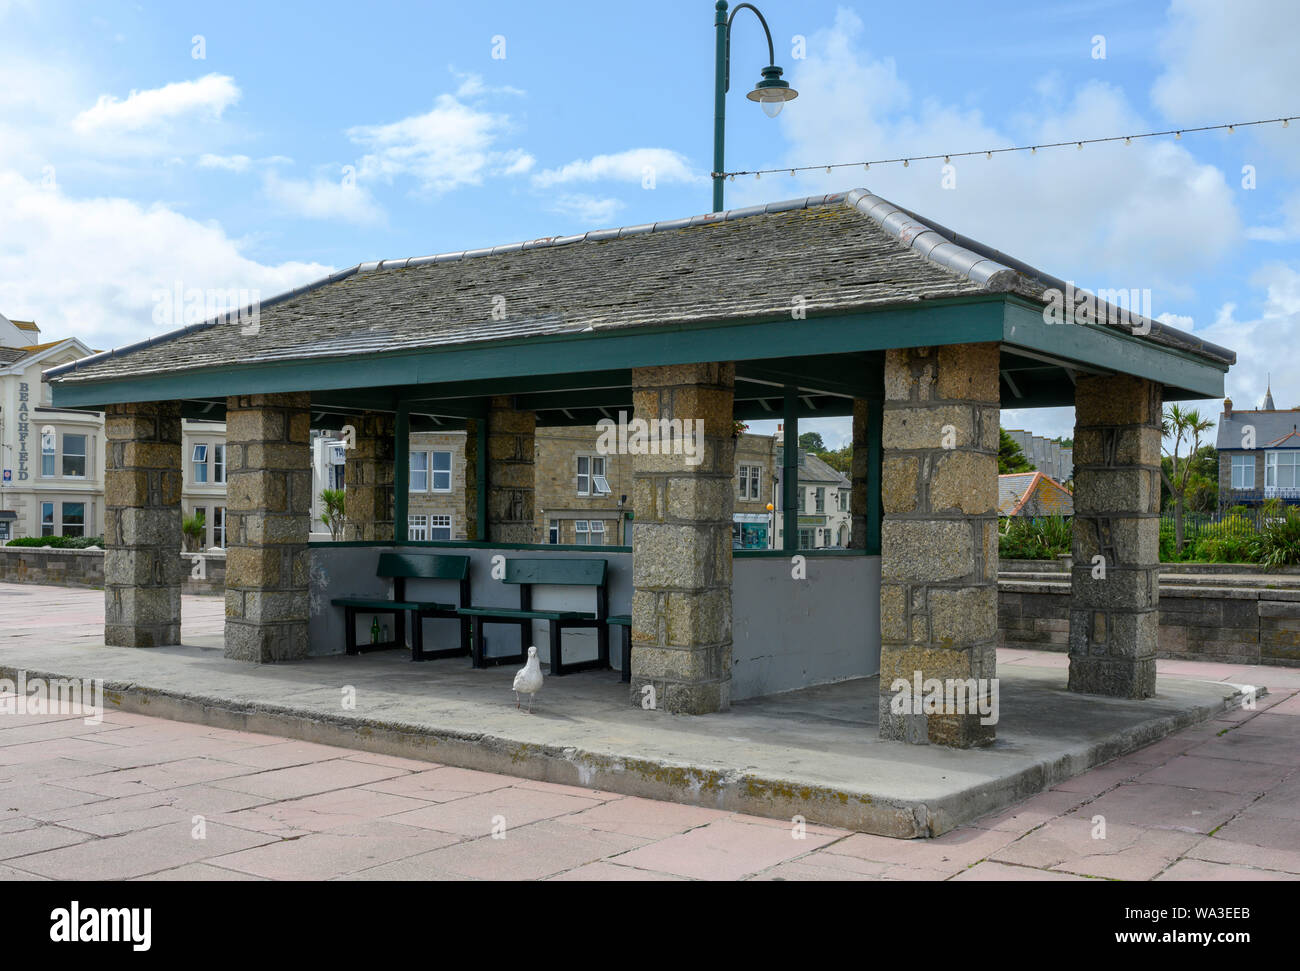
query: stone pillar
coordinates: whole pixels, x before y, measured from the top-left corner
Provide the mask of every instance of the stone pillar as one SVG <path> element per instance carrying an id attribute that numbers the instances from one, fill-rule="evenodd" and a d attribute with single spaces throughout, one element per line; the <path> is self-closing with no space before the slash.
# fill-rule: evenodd
<path id="1" fill-rule="evenodd" d="M 490 398 L 487 420 L 488 467 L 487 472 L 488 506 L 488 542 L 530 544 L 535 542 L 534 533 L 535 487 L 534 483 L 536 414 L 514 410 L 509 396 Z"/>
<path id="2" fill-rule="evenodd" d="M 1162 389 L 1158 384 L 1135 377 L 1118 375 L 1109 377 L 1079 376 L 1075 389 L 1076 417 L 1073 457 L 1075 468 L 1072 591 L 1071 595 L 1069 687 L 1071 691 L 1141 699 L 1155 694 L 1158 623 L 1159 525 Z"/>
<path id="3" fill-rule="evenodd" d="M 180 644 L 181 588 L 188 566 L 182 556 L 181 508 L 182 476 L 180 403 L 156 403 L 108 405 L 105 412 L 106 459 L 105 482 L 105 644 L 110 646 L 149 647 Z"/>
<path id="4" fill-rule="evenodd" d="M 310 393 L 231 396 L 227 404 L 227 512 L 228 524 L 226 598 L 225 657 L 254 662 L 273 662 L 307 657 L 309 601 L 308 560 L 312 479 L 309 444 Z"/>
<path id="5" fill-rule="evenodd" d="M 352 421 L 356 430 L 355 445 L 346 450 L 345 481 L 347 518 L 351 532 L 350 539 L 367 542 L 389 541 L 394 538 L 394 489 L 395 415 L 381 413 L 365 413 Z"/>
<path id="6" fill-rule="evenodd" d="M 478 509 L 479 481 L 478 470 L 479 448 L 479 421 L 472 419 L 467 422 L 466 439 L 464 449 L 464 468 L 465 486 L 463 492 L 463 517 L 467 542 L 480 540 L 478 533 Z"/>
<path id="7" fill-rule="evenodd" d="M 851 516 L 850 548 L 877 552 L 880 516 L 878 488 L 873 488 L 872 478 L 877 475 L 880 461 L 879 442 L 883 402 L 883 396 L 867 398 L 855 398 L 853 407 L 850 510 Z M 875 509 L 870 508 L 872 503 L 877 504 Z"/>
<path id="8" fill-rule="evenodd" d="M 964 747 L 986 744 L 994 739 L 994 725 L 987 724 L 992 680 L 996 675 L 997 595 L 997 456 L 999 441 L 999 347 L 995 343 L 889 350 L 886 355 L 882 479 L 883 496 L 881 618 L 882 649 L 879 705 L 881 738 Z M 954 688 L 961 684 L 971 701 L 926 713 L 925 682 L 932 679 Z M 919 675 L 923 696 L 894 690 L 896 678 L 914 688 Z"/>
<path id="9" fill-rule="evenodd" d="M 734 363 L 635 368 L 633 374 L 635 421 L 678 420 L 704 438 L 688 440 L 694 455 L 679 447 L 674 454 L 642 454 L 632 446 L 635 424 L 629 426 L 629 450 L 633 455 L 633 579 L 631 701 L 642 706 L 644 685 L 653 685 L 657 707 L 672 713 L 699 714 L 728 709 L 732 658 L 732 514 L 735 500 L 733 419 Z"/>

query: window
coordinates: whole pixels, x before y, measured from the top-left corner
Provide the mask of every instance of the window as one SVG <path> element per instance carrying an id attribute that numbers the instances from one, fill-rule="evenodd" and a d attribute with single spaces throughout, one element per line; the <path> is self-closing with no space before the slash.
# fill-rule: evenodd
<path id="1" fill-rule="evenodd" d="M 51 536 L 55 535 L 54 515 L 54 502 L 41 502 L 41 536 Z"/>
<path id="2" fill-rule="evenodd" d="M 850 491 L 841 489 L 839 491 L 839 511 L 849 511 L 851 500 Z"/>
<path id="3" fill-rule="evenodd" d="M 435 541 L 452 541 L 452 517 L 448 515 L 431 515 L 430 520 L 429 539 Z"/>
<path id="4" fill-rule="evenodd" d="M 757 500 L 761 498 L 761 467 L 742 465 L 739 469 L 739 498 L 743 500 Z"/>
<path id="5" fill-rule="evenodd" d="M 798 513 L 803 513 L 807 511 L 807 489 L 801 487 L 797 489 L 797 499 L 798 497 L 797 510 Z"/>
<path id="6" fill-rule="evenodd" d="M 603 521 L 591 521 L 577 520 L 575 523 L 576 545 L 604 546 L 605 525 Z"/>
<path id="7" fill-rule="evenodd" d="M 435 451 L 431 453 L 432 481 L 432 492 L 452 492 L 452 453 L 448 451 Z"/>
<path id="8" fill-rule="evenodd" d="M 610 495 L 611 490 L 605 477 L 605 458 L 601 456 L 577 456 L 577 492 L 579 496 L 593 495 Z"/>
<path id="9" fill-rule="evenodd" d="M 416 492 L 428 492 L 428 452 L 412 452 L 410 456 L 410 474 L 409 491 Z"/>
<path id="10" fill-rule="evenodd" d="M 63 536 L 81 537 L 85 535 L 85 504 L 64 502 L 61 511 L 62 515 L 61 532 Z"/>
<path id="11" fill-rule="evenodd" d="M 226 507 L 218 506 L 213 509 L 212 534 L 212 541 L 214 546 L 225 549 L 226 543 Z"/>
<path id="12" fill-rule="evenodd" d="M 1297 474 L 1300 463 L 1300 452 L 1266 452 L 1266 488 L 1287 489 L 1296 488 L 1300 482 L 1300 478 Z"/>
<path id="13" fill-rule="evenodd" d="M 56 433 L 52 431 L 41 436 L 41 448 L 42 452 L 41 461 L 41 477 L 54 477 L 56 473 L 56 460 L 55 456 L 56 444 Z"/>
<path id="14" fill-rule="evenodd" d="M 814 529 L 799 529 L 799 549 L 814 549 Z"/>
<path id="15" fill-rule="evenodd" d="M 84 478 L 87 474 L 87 435 L 64 434 L 63 441 L 62 476 L 67 477 Z"/>
<path id="16" fill-rule="evenodd" d="M 558 545 L 560 542 L 560 523 L 554 519 L 549 522 L 548 537 L 549 544 Z"/>
<path id="17" fill-rule="evenodd" d="M 327 470 L 328 488 L 335 490 L 341 490 L 345 488 L 346 455 L 344 446 L 340 444 L 329 444 L 328 449 L 327 460 Z"/>
<path id="18" fill-rule="evenodd" d="M 826 491 L 824 487 L 818 487 L 815 491 L 815 513 L 825 513 L 825 493 Z"/>
<path id="19" fill-rule="evenodd" d="M 1253 489 L 1255 485 L 1255 455 L 1235 455 L 1231 455 L 1231 488 L 1236 489 Z"/>
<path id="20" fill-rule="evenodd" d="M 10 520 L 0 520 L 0 540 L 8 540 L 11 538 L 10 533 Z"/>
<path id="21" fill-rule="evenodd" d="M 225 455 L 225 443 L 213 444 L 213 471 L 212 482 L 220 484 L 224 484 L 226 480 Z"/>
<path id="22" fill-rule="evenodd" d="M 408 515 L 408 540 L 413 541 L 428 541 L 428 516 L 424 515 Z"/>
<path id="23" fill-rule="evenodd" d="M 197 484 L 206 484 L 208 480 L 208 446 L 204 444 L 196 444 L 193 448 L 192 458 L 193 468 L 193 481 Z"/>

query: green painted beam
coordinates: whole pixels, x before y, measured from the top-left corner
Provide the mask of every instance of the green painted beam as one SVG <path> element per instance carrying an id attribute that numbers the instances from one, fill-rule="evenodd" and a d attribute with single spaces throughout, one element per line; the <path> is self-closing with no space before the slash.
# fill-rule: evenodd
<path id="1" fill-rule="evenodd" d="M 970 300 L 929 302 L 864 313 L 832 315 L 794 322 L 788 319 L 612 329 L 584 333 L 476 343 L 429 349 L 241 365 L 83 383 L 53 385 L 53 404 L 58 407 L 101 406 L 108 403 L 167 400 L 214 395 L 377 388 L 463 381 L 464 374 L 481 374 L 494 390 L 515 390 L 517 379 L 528 376 L 572 374 L 575 360 L 593 371 L 660 365 L 836 354 L 896 347 L 978 342 L 1002 339 L 1004 297 L 998 295 Z"/>
<path id="2" fill-rule="evenodd" d="M 394 541 L 404 541 L 408 538 L 409 480 L 410 467 L 409 454 L 410 424 L 409 411 L 405 405 L 398 405 L 395 424 L 394 479 Z"/>
<path id="3" fill-rule="evenodd" d="M 1110 371 L 1134 375 L 1159 382 L 1178 393 L 1190 391 L 1189 397 L 1214 398 L 1223 396 L 1226 365 L 1218 365 L 1184 351 L 1161 346 L 1145 339 L 1110 328 L 1091 324 L 1049 324 L 1043 320 L 1042 308 L 1009 298 L 1005 305 L 1003 341 L 1013 349 L 1019 347 L 1071 361 L 1077 361 Z"/>

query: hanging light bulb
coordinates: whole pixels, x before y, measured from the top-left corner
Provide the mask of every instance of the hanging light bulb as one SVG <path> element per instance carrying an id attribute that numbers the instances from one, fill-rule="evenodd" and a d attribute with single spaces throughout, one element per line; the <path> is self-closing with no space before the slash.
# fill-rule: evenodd
<path id="1" fill-rule="evenodd" d="M 755 179 L 757 180 L 761 180 L 761 172 L 755 172 Z"/>
<path id="2" fill-rule="evenodd" d="M 1037 148 L 1038 147 L 1035 146 L 1031 147 L 1031 154 L 1037 155 L 1036 154 Z"/>
<path id="3" fill-rule="evenodd" d="M 868 163 L 864 163 L 864 171 L 869 171 L 870 165 L 869 161 Z"/>
<path id="4" fill-rule="evenodd" d="M 950 164 L 950 157 L 946 155 L 945 154 L 944 160 L 945 164 Z"/>
<path id="5" fill-rule="evenodd" d="M 1083 143 L 1078 141 L 1077 146 L 1078 151 L 1082 151 L 1083 147 Z"/>
<path id="6" fill-rule="evenodd" d="M 904 163 L 904 167 L 909 167 L 910 165 L 910 160 L 905 159 L 903 165 Z"/>
<path id="7" fill-rule="evenodd" d="M 1126 145 L 1131 145 L 1132 141 L 1131 137 L 1125 137 L 1124 141 Z"/>
<path id="8" fill-rule="evenodd" d="M 992 155 L 991 151 L 987 152 L 986 153 L 986 159 L 990 159 L 991 161 Z"/>
<path id="9" fill-rule="evenodd" d="M 827 166 L 826 170 L 827 174 L 831 174 L 832 172 L 832 168 L 831 166 Z"/>
<path id="10" fill-rule="evenodd" d="M 1289 127 L 1289 118 L 1284 118 L 1282 122 L 1282 127 L 1287 128 L 1285 127 Z"/>
<path id="11" fill-rule="evenodd" d="M 1181 140 L 1182 135 L 1182 131 L 1177 131 L 1176 134 L 1176 140 Z"/>
<path id="12" fill-rule="evenodd" d="M 1229 125 L 1227 130 L 1228 130 L 1229 135 L 1235 133 L 1235 126 L 1231 125 Z"/>

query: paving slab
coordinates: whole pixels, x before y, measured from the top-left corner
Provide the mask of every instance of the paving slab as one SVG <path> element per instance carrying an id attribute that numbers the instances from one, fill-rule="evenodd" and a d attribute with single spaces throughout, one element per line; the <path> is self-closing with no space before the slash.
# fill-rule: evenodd
<path id="1" fill-rule="evenodd" d="M 996 744 L 973 752 L 881 741 L 876 736 L 877 679 L 864 678 L 736 703 L 729 712 L 691 717 L 642 710 L 612 671 L 548 677 L 531 715 L 514 708 L 509 666 L 476 672 L 463 658 L 412 664 L 404 651 L 314 658 L 290 664 L 251 665 L 225 659 L 212 637 L 222 608 L 218 598 L 184 598 L 186 645 L 145 650 L 107 647 L 93 637 L 75 636 L 57 605 L 70 604 L 92 619 L 83 591 L 0 584 L 0 598 L 19 615 L 38 599 L 59 619 L 53 629 L 36 621 L 0 641 L 0 676 L 54 676 L 104 679 L 110 721 L 119 713 L 147 713 L 194 724 L 191 732 L 171 735 L 144 724 L 96 734 L 123 740 L 123 732 L 137 732 L 136 746 L 111 744 L 88 733 L 0 747 L 0 767 L 54 753 L 76 763 L 112 749 L 119 759 L 163 757 L 167 746 L 186 746 L 196 760 L 217 755 L 213 739 L 240 740 L 239 752 L 221 756 L 245 764 L 228 779 L 187 779 L 164 772 L 139 777 L 138 786 L 200 782 L 271 799 L 290 799 L 356 784 L 435 802 L 461 797 L 450 771 L 498 773 L 554 784 L 788 820 L 799 814 L 808 822 L 893 837 L 938 836 L 1240 705 L 1243 684 L 1258 685 L 1259 678 L 1233 665 L 1206 663 L 1199 679 L 1160 676 L 1157 697 L 1140 702 L 1069 693 L 1061 656 L 1006 651 L 999 668 L 1002 706 Z M 314 745 L 336 745 L 385 757 L 447 766 L 443 778 L 414 782 L 398 765 L 331 759 L 307 747 L 296 753 L 272 735 Z M 1260 735 L 1255 743 L 1217 738 L 1226 723 L 1179 743 L 1181 750 L 1218 743 L 1252 748 L 1254 762 L 1290 764 L 1276 735 Z M 194 635 L 195 613 L 208 633 Z"/>

